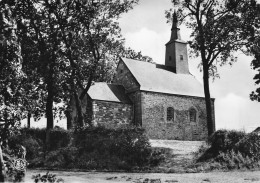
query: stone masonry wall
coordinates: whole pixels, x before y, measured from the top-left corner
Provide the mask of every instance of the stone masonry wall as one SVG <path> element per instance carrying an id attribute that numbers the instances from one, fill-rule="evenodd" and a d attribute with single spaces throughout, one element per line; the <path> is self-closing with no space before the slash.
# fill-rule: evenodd
<path id="1" fill-rule="evenodd" d="M 142 107 L 141 100 L 141 91 L 135 91 L 137 92 L 133 92 L 129 94 L 129 97 L 133 103 L 133 124 L 137 126 L 142 126 L 142 110 L 141 105 Z"/>
<path id="2" fill-rule="evenodd" d="M 146 130 L 149 138 L 156 139 L 168 139 L 191 140 L 204 140 L 207 138 L 207 134 L 206 109 L 204 98 L 192 97 L 171 95 L 156 93 L 141 91 L 142 115 L 142 125 Z M 174 107 L 174 121 L 167 121 L 167 107 Z M 196 122 L 190 122 L 189 115 L 189 108 L 194 108 L 197 113 Z"/>
<path id="3" fill-rule="evenodd" d="M 138 83 L 135 78 L 134 78 L 132 74 L 127 67 L 121 60 L 118 65 L 117 70 L 114 81 L 112 82 L 114 83 L 123 85 L 127 93 L 128 92 L 132 92 L 138 90 L 139 90 L 140 87 Z"/>
<path id="4" fill-rule="evenodd" d="M 142 120 L 141 101 L 141 94 L 139 90 L 140 89 L 140 85 L 139 84 L 133 76 L 129 69 L 127 67 L 124 63 L 125 62 L 120 61 L 118 64 L 116 75 L 114 80 L 113 83 L 119 84 L 123 85 L 130 98 L 133 103 L 133 123 L 137 126 L 141 126 L 142 124 Z"/>
<path id="5" fill-rule="evenodd" d="M 130 104 L 126 104 L 114 102 L 101 101 L 95 100 L 92 103 L 93 119 L 93 123 L 95 126 L 98 125 L 104 126 L 108 128 L 113 128 L 117 127 L 121 125 L 127 125 L 131 123 L 132 121 L 132 105 Z"/>

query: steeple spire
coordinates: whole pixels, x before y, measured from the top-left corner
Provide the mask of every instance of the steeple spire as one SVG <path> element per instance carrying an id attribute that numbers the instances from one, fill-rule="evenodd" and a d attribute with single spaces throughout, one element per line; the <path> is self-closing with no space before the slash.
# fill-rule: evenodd
<path id="1" fill-rule="evenodd" d="M 176 11 L 174 9 L 173 18 L 171 32 L 171 40 L 177 40 L 177 39 L 181 40 L 180 31 L 180 29 L 178 27 L 178 20 Z"/>
<path id="2" fill-rule="evenodd" d="M 189 74 L 188 60 L 187 47 L 187 42 L 186 42 L 182 40 L 181 41 L 180 30 L 178 27 L 178 20 L 176 11 L 174 11 L 173 15 L 171 32 L 171 36 L 170 41 L 166 44 L 166 48 L 165 65 L 173 69 L 173 71 L 177 74 Z"/>
<path id="3" fill-rule="evenodd" d="M 175 10 L 174 11 L 173 15 L 173 19 L 172 23 L 173 22 L 171 31 L 172 30 L 174 30 L 172 29 L 177 28 L 178 19 L 177 18 L 177 14 Z"/>

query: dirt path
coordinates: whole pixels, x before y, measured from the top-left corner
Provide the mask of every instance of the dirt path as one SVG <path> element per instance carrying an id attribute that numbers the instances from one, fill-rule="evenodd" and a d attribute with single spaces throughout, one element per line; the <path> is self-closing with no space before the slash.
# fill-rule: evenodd
<path id="1" fill-rule="evenodd" d="M 194 156 L 194 153 L 198 151 L 198 150 L 202 145 L 206 145 L 204 141 L 188 141 L 168 140 L 150 140 L 151 146 L 154 147 L 161 147 L 171 149 L 171 151 L 167 154 L 165 162 L 161 163 L 161 165 L 155 170 L 158 172 L 180 173 L 184 173 L 188 170 L 186 169 L 187 165 L 191 164 Z"/>
<path id="2" fill-rule="evenodd" d="M 176 174 L 147 173 L 113 173 L 91 172 L 70 172 L 53 171 L 49 172 L 57 175 L 57 177 L 64 179 L 65 183 L 120 183 L 118 182 L 127 183 L 175 183 L 173 182 L 182 183 L 240 183 L 248 183 L 252 182 L 256 183 L 260 183 L 260 171 L 250 172 L 222 172 L 200 173 Z M 33 170 L 29 170 L 26 175 L 25 182 L 34 182 L 31 178 L 33 174 L 34 175 L 39 173 L 43 174 L 47 172 L 45 171 Z"/>

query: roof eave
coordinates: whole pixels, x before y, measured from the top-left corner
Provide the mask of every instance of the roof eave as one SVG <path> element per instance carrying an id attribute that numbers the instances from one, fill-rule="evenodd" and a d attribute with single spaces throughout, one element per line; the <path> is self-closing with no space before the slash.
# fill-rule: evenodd
<path id="1" fill-rule="evenodd" d="M 205 97 L 200 96 L 188 95 L 177 94 L 164 92 L 154 91 L 144 89 L 140 89 L 140 91 L 149 92 L 153 93 L 157 93 L 169 95 L 181 96 L 190 97 L 200 98 L 204 99 Z M 215 100 L 215 98 L 211 98 L 211 100 Z"/>
<path id="2" fill-rule="evenodd" d="M 91 100 L 96 101 L 100 101 L 107 102 L 116 103 L 125 104 L 132 105 L 132 103 L 130 102 L 114 101 L 107 100 L 97 99 L 92 99 L 91 97 Z"/>

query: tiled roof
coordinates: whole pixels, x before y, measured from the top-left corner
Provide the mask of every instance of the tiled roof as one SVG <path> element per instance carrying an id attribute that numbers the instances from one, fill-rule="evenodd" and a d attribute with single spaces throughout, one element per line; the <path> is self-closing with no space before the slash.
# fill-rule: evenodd
<path id="1" fill-rule="evenodd" d="M 94 100 L 99 100 L 115 102 L 126 103 L 131 103 L 130 99 L 128 97 L 125 93 L 125 90 L 123 86 L 121 85 L 112 84 L 108 84 L 103 82 L 97 82 L 93 85 L 92 85 L 88 91 L 88 95 Z"/>
<path id="2" fill-rule="evenodd" d="M 204 97 L 204 92 L 202 84 L 191 74 L 177 74 L 171 71 L 164 66 L 157 64 L 134 60 L 133 59 L 121 58 L 135 78 L 140 85 L 140 90 L 156 92 L 181 95 L 190 96 Z"/>

